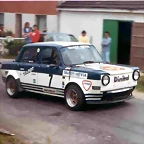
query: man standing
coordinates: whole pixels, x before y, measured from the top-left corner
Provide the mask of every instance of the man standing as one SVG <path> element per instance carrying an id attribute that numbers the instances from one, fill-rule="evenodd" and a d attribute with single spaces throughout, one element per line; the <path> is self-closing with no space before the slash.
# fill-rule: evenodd
<path id="1" fill-rule="evenodd" d="M 89 41 L 87 36 L 86 35 L 86 31 L 84 29 L 81 33 L 81 36 L 79 38 L 79 42 L 81 42 L 88 43 Z"/>
<path id="2" fill-rule="evenodd" d="M 31 41 L 32 43 L 39 42 L 40 37 L 40 33 L 37 27 L 37 25 L 34 25 L 33 28 L 33 30 L 30 34 Z"/>
<path id="3" fill-rule="evenodd" d="M 109 33 L 107 30 L 104 34 L 104 37 L 102 41 L 102 56 L 105 62 L 111 63 L 110 62 L 110 53 L 111 41 L 112 41 L 110 37 L 109 38 Z"/>

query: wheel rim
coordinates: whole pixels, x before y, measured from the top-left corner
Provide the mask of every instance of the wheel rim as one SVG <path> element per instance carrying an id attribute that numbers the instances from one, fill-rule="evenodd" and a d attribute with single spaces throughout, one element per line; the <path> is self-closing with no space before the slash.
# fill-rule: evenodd
<path id="1" fill-rule="evenodd" d="M 14 82 L 10 81 L 8 81 L 7 84 L 7 91 L 9 95 L 14 95 L 15 91 L 15 86 Z"/>
<path id="2" fill-rule="evenodd" d="M 66 96 L 66 100 L 69 106 L 72 107 L 76 106 L 78 102 L 78 97 L 77 92 L 73 89 L 71 89 L 67 91 Z"/>

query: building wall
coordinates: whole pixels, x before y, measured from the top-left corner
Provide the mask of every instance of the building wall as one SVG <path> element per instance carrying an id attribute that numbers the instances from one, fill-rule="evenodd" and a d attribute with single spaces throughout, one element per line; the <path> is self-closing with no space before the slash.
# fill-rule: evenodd
<path id="1" fill-rule="evenodd" d="M 21 13 L 36 14 L 41 14 L 56 15 L 57 13 L 56 9 L 57 3 L 57 1 L 1 1 L 0 4 L 0 12 L 4 12 L 17 13 Z"/>
<path id="2" fill-rule="evenodd" d="M 15 34 L 15 24 L 16 18 L 14 13 L 4 13 L 4 24 L 5 30 L 12 30 Z"/>
<path id="3" fill-rule="evenodd" d="M 105 19 L 124 20 L 128 20 L 138 22 L 144 22 L 144 15 L 142 14 L 131 14 L 109 13 L 88 12 L 75 12 L 61 11 L 59 15 L 60 15 L 58 23 L 59 27 L 58 31 L 63 32 L 70 33 L 74 35 L 78 38 L 81 33 L 82 30 L 86 30 L 88 37 L 92 36 L 93 38 L 93 42 L 91 42 L 95 45 L 99 52 L 101 52 L 101 44 L 103 32 L 103 20 Z"/>
<path id="4" fill-rule="evenodd" d="M 4 13 L 4 24 L 5 30 L 12 30 L 15 34 L 16 30 L 16 26 L 15 28 L 16 24 L 16 14 L 14 13 Z M 52 32 L 57 30 L 57 15 L 46 15 L 46 20 L 48 32 Z M 25 22 L 29 22 L 31 27 L 35 24 L 36 24 L 36 15 L 34 14 L 28 14 L 22 13 L 22 29 L 23 29 Z"/>
<path id="5" fill-rule="evenodd" d="M 32 27 L 35 24 L 37 24 L 36 17 L 36 15 L 45 15 L 46 17 L 46 28 L 47 28 L 49 32 L 56 31 L 57 29 L 57 14 L 56 7 L 58 3 L 57 1 L 12 1 L 14 2 L 8 1 L 10 2 L 5 1 L 1 1 L 0 4 L 0 11 L 1 17 L 0 23 L 4 24 L 5 29 L 7 30 L 11 30 L 15 33 L 17 33 L 16 29 L 16 14 L 21 14 L 22 18 L 22 26 L 21 26 L 23 29 L 25 21 L 26 22 L 29 22 Z M 41 21 L 41 31 L 43 28 L 43 24 Z M 4 14 L 4 19 L 1 18 L 3 14 Z M 17 35 L 19 34 L 15 34 Z"/>

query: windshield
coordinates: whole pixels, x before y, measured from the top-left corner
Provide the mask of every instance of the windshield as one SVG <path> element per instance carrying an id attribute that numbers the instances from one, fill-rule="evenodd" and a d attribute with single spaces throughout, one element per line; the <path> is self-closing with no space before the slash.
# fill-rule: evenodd
<path id="1" fill-rule="evenodd" d="M 103 62 L 103 59 L 102 58 L 96 49 L 93 45 L 80 45 L 78 46 L 74 46 L 64 47 L 60 49 L 62 57 L 64 64 L 68 65 L 79 64 L 88 63 L 92 63 Z"/>
<path id="2" fill-rule="evenodd" d="M 48 34 L 44 36 L 44 41 L 59 41 L 72 42 L 77 42 L 78 41 L 73 35 L 59 34 L 50 34 L 52 35 Z"/>

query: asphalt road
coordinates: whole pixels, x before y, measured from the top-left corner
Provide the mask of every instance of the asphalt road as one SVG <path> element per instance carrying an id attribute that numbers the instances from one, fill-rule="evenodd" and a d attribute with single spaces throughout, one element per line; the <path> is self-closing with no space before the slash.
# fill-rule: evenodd
<path id="1" fill-rule="evenodd" d="M 19 136 L 24 140 L 31 142 L 35 142 L 41 144 L 144 144 L 144 101 L 139 99 L 133 99 L 126 103 L 121 104 L 105 105 L 98 106 L 92 105 L 87 106 L 87 110 L 80 112 L 73 112 L 67 109 L 64 105 L 63 99 L 52 97 L 28 94 L 18 99 L 10 99 L 6 94 L 4 85 L 0 78 L 0 127 L 6 128 Z"/>

